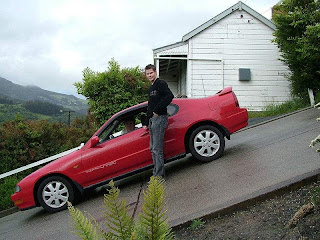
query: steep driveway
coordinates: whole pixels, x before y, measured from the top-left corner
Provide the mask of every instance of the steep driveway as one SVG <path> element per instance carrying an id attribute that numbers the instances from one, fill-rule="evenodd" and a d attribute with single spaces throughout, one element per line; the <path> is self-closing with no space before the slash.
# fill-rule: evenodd
<path id="1" fill-rule="evenodd" d="M 320 132 L 320 125 L 315 119 L 320 116 L 320 111 L 316 109 L 309 109 L 239 132 L 231 136 L 231 141 L 226 141 L 226 148 L 223 157 L 210 163 L 200 163 L 192 160 L 190 156 L 170 164 L 166 167 L 167 171 L 166 190 L 169 221 L 171 225 L 177 225 L 228 207 L 251 198 L 255 197 L 318 173 L 320 168 L 320 156 L 312 149 L 308 147 L 310 143 Z M 67 211 L 51 214 L 46 213 L 40 207 L 26 211 L 15 213 L 0 219 L 0 239 L 79 239 L 71 232 L 70 221 Z M 141 206 L 142 198 L 139 194 L 141 189 L 145 189 L 151 172 L 147 172 L 120 183 L 121 196 L 125 198 L 132 212 L 136 209 L 138 213 Z M 106 190 L 102 189 L 95 194 L 87 195 L 87 199 L 79 203 L 76 207 L 91 214 L 102 226 L 103 222 L 103 194 Z"/>

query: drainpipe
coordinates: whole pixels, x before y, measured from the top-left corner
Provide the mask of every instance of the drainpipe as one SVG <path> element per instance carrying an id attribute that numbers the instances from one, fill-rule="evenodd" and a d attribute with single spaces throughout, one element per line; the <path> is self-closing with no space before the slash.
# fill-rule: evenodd
<path id="1" fill-rule="evenodd" d="M 155 63 L 157 71 L 158 77 L 161 77 L 159 76 L 160 72 L 159 63 L 159 59 L 155 58 L 155 62 L 157 63 Z"/>
<path id="2" fill-rule="evenodd" d="M 224 85 L 224 60 L 221 60 L 221 72 L 222 80 L 221 78 L 222 82 L 222 88 L 223 90 L 225 86 Z"/>
<path id="3" fill-rule="evenodd" d="M 188 53 L 187 66 L 187 70 L 186 75 L 187 73 L 186 80 L 186 94 L 188 98 L 192 98 L 192 71 L 191 73 L 192 68 L 192 64 L 190 60 L 188 59 L 192 57 L 192 39 L 193 41 L 192 37 L 189 42 L 188 40 Z"/>

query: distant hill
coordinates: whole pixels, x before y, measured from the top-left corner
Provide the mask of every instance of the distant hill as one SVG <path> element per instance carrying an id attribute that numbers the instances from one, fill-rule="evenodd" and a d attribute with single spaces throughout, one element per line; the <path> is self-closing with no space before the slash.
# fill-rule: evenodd
<path id="1" fill-rule="evenodd" d="M 24 118 L 30 120 L 46 120 L 52 122 L 60 122 L 68 124 L 69 120 L 68 115 L 68 110 L 61 106 L 46 102 L 37 101 L 37 100 L 28 101 L 16 100 L 12 100 L 5 96 L 0 95 L 0 126 L 4 122 L 14 120 L 18 114 Z M 77 112 L 73 112 L 70 116 L 70 122 L 73 122 L 76 118 L 80 118 L 84 116 L 83 114 Z"/>
<path id="2" fill-rule="evenodd" d="M 48 102 L 53 104 L 62 106 L 66 109 L 72 110 L 82 114 L 87 114 L 88 105 L 86 100 L 80 99 L 72 95 L 62 94 L 50 91 L 45 90 L 35 86 L 24 86 L 16 84 L 4 78 L 0 77 L 0 95 L 4 95 L 4 96 L 8 97 L 8 102 L 11 99 L 15 99 L 25 101 L 32 101 L 36 100 L 37 101 Z"/>

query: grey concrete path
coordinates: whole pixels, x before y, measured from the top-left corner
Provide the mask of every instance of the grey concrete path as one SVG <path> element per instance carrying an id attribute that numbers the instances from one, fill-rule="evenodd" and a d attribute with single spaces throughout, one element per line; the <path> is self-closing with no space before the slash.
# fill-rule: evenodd
<path id="1" fill-rule="evenodd" d="M 231 136 L 231 141 L 226 141 L 226 148 L 223 157 L 210 163 L 200 163 L 195 161 L 189 156 L 181 160 L 171 163 L 166 167 L 167 177 L 166 183 L 167 205 L 170 226 L 175 226 L 213 213 L 277 189 L 319 173 L 320 165 L 320 156 L 315 150 L 308 147 L 310 143 L 320 132 L 320 124 L 316 122 L 316 118 L 320 116 L 320 109 L 309 109 L 239 132 Z M 0 219 L 0 239 L 79 239 L 71 231 L 72 229 L 67 211 L 60 212 L 55 214 L 49 214 L 39 208 L 14 213 Z M 132 212 L 141 210 L 142 198 L 139 194 L 141 190 L 146 188 L 149 172 L 136 176 L 120 183 L 121 197 L 125 198 Z M 104 221 L 103 212 L 103 190 L 87 197 L 88 199 L 75 206 L 81 210 L 90 213 L 102 226 Z"/>

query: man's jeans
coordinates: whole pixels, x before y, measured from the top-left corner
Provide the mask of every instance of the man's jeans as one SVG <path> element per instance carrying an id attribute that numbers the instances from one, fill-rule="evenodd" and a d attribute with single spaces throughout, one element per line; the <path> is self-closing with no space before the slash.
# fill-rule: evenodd
<path id="1" fill-rule="evenodd" d="M 150 151 L 152 152 L 152 156 L 154 164 L 153 175 L 156 176 L 160 176 L 164 177 L 165 174 L 164 169 L 164 157 L 163 150 L 164 140 L 164 136 L 165 130 L 168 124 L 168 116 L 166 115 L 161 115 L 157 117 L 153 116 L 150 120 L 149 124 L 150 140 Z"/>

